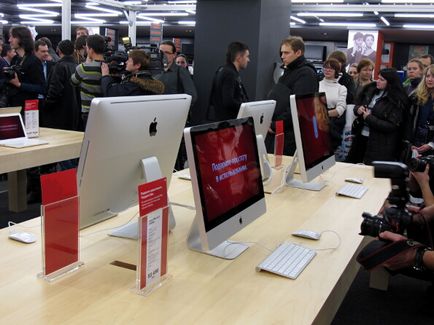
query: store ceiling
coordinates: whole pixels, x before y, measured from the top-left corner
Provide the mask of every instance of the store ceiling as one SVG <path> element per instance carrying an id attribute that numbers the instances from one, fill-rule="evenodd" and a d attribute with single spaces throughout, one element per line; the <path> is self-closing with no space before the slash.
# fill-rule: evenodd
<path id="1" fill-rule="evenodd" d="M 348 29 L 381 29 L 385 36 L 386 40 L 410 43 L 434 43 L 434 5 L 428 1 L 424 3 L 417 3 L 425 0 L 378 0 L 370 1 L 350 0 L 312 0 L 292 0 L 292 12 L 288 14 L 288 23 L 291 23 L 292 33 L 311 40 L 346 41 Z M 149 34 L 149 22 L 162 22 L 164 26 L 165 36 L 191 37 L 194 33 L 195 9 L 195 1 L 131 1 L 97 0 L 92 1 L 78 0 L 71 0 L 71 17 L 72 25 L 98 26 L 111 26 L 116 25 L 122 35 L 127 35 L 127 19 L 125 14 L 129 9 L 137 10 L 138 37 Z M 0 18 L 7 27 L 13 24 L 37 25 L 39 33 L 49 34 L 60 33 L 61 15 L 61 0 L 1 0 L 0 7 Z M 403 28 L 407 25 L 423 25 L 419 27 Z M 414 17 L 400 17 L 410 14 Z M 334 1 L 340 1 L 344 3 L 330 3 Z M 332 24 L 343 24 L 339 27 Z M 124 5 L 130 6 L 124 9 Z M 424 19 L 419 15 L 425 15 Z M 360 24 L 355 26 L 351 24 Z"/>

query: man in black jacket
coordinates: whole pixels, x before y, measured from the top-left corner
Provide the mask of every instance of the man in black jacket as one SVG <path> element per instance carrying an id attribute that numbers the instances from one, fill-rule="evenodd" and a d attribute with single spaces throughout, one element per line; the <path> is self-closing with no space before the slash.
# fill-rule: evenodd
<path id="1" fill-rule="evenodd" d="M 78 126 L 80 117 L 80 106 L 78 100 L 79 96 L 75 88 L 69 81 L 76 68 L 76 64 L 73 57 L 74 45 L 70 40 L 63 40 L 58 45 L 58 50 L 60 58 L 56 65 L 52 69 L 48 83 L 48 87 L 44 110 L 41 113 L 41 125 L 47 127 L 70 130 L 78 130 Z"/>
<path id="2" fill-rule="evenodd" d="M 126 63 L 126 73 L 120 83 L 115 81 L 110 75 L 109 66 L 105 63 L 102 64 L 101 69 L 102 74 L 101 85 L 102 92 L 104 97 L 127 96 L 150 95 L 160 94 L 164 93 L 164 85 L 160 80 L 155 80 L 147 70 L 150 63 L 150 58 L 148 54 L 142 50 L 136 50 L 131 50 L 128 54 L 128 59 Z"/>
<path id="3" fill-rule="evenodd" d="M 208 113 L 208 118 L 211 120 L 218 121 L 236 118 L 240 107 L 241 103 L 248 101 L 248 97 L 240 77 L 239 72 L 247 67 L 250 60 L 248 46 L 239 42 L 233 42 L 229 44 L 226 55 L 226 64 L 218 69 L 214 76 L 210 98 L 210 105 Z"/>
<path id="4" fill-rule="evenodd" d="M 299 95 L 312 94 L 318 91 L 319 85 L 315 67 L 305 59 L 304 55 L 305 47 L 302 37 L 289 37 L 281 42 L 280 49 L 284 72 L 270 92 L 268 98 L 276 100 L 276 106 L 273 118 L 272 126 L 266 140 L 267 150 L 272 153 L 274 149 L 274 122 L 277 120 L 283 120 L 285 133 L 284 146 L 284 155 L 293 155 L 296 148 L 289 102 L 289 98 L 291 94 Z"/>

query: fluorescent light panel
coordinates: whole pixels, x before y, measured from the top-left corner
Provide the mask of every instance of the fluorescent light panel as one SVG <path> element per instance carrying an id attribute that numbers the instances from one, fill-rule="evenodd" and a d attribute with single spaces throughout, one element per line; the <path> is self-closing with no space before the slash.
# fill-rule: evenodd
<path id="1" fill-rule="evenodd" d="M 192 0 L 190 1 L 168 1 L 169 4 L 194 4 L 198 2 L 196 0 Z"/>
<path id="2" fill-rule="evenodd" d="M 342 3 L 345 1 L 343 0 L 292 0 L 291 3 Z"/>
<path id="3" fill-rule="evenodd" d="M 340 22 L 335 23 L 329 22 L 323 22 L 319 23 L 320 26 L 343 27 L 357 27 L 372 28 L 378 26 L 374 23 L 348 23 L 344 22 L 338 23 Z"/>
<path id="4" fill-rule="evenodd" d="M 302 17 L 363 17 L 363 13 L 358 13 L 330 12 L 304 12 L 300 13 L 297 13 L 297 16 Z"/>
<path id="5" fill-rule="evenodd" d="M 143 14 L 145 16 L 188 16 L 190 15 L 186 12 L 170 12 L 166 13 L 162 12 L 142 12 L 139 14 Z"/>
<path id="6" fill-rule="evenodd" d="M 307 22 L 303 20 L 294 16 L 290 16 L 290 20 L 291 19 L 302 24 L 304 24 Z"/>
<path id="7" fill-rule="evenodd" d="M 195 21 L 178 21 L 177 23 L 181 25 L 195 26 Z"/>
<path id="8" fill-rule="evenodd" d="M 390 26 L 390 24 L 387 19 L 383 16 L 380 17 L 380 18 L 383 23 L 388 26 Z"/>
<path id="9" fill-rule="evenodd" d="M 421 3 L 425 3 L 429 4 L 433 2 L 432 1 L 426 0 L 381 0 L 381 3 L 401 3 L 412 4 L 416 3 L 420 4 Z"/>
<path id="10" fill-rule="evenodd" d="M 434 29 L 434 25 L 418 24 L 405 24 L 401 27 L 408 29 Z"/>
<path id="11" fill-rule="evenodd" d="M 434 18 L 434 14 L 395 14 L 394 17 L 399 18 Z"/>

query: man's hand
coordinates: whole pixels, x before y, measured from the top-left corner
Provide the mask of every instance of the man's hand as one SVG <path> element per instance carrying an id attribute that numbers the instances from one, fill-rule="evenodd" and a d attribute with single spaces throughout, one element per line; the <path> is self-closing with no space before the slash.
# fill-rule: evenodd
<path id="1" fill-rule="evenodd" d="M 422 153 L 428 151 L 432 149 L 432 147 L 427 144 L 424 144 L 420 146 L 415 148 L 419 153 Z"/>
<path id="2" fill-rule="evenodd" d="M 426 184 L 428 183 L 430 179 L 429 174 L 429 164 L 426 164 L 426 167 L 424 171 L 422 172 L 411 172 L 412 175 L 414 179 L 418 182 L 419 186 L 422 186 L 422 184 Z"/>
<path id="3" fill-rule="evenodd" d="M 107 63 L 103 62 L 102 64 L 101 62 L 101 72 L 102 76 L 108 76 L 109 74 L 109 67 Z"/>
<path id="4" fill-rule="evenodd" d="M 395 242 L 398 241 L 402 240 L 406 240 L 407 238 L 405 236 L 388 231 L 383 231 L 385 232 L 381 232 L 379 235 L 380 238 L 383 239 Z"/>
<path id="5" fill-rule="evenodd" d="M 13 85 L 18 88 L 22 87 L 21 86 L 21 83 L 18 78 L 16 72 L 14 75 L 14 78 L 10 80 L 9 79 L 9 83 Z"/>

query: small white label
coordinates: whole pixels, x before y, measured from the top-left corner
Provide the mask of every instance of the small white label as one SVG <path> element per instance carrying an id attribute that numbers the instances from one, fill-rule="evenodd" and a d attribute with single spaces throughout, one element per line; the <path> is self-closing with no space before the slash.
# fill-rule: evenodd
<path id="1" fill-rule="evenodd" d="M 39 136 L 39 111 L 37 110 L 26 110 L 25 113 L 25 125 L 27 136 L 30 138 L 34 138 Z"/>

